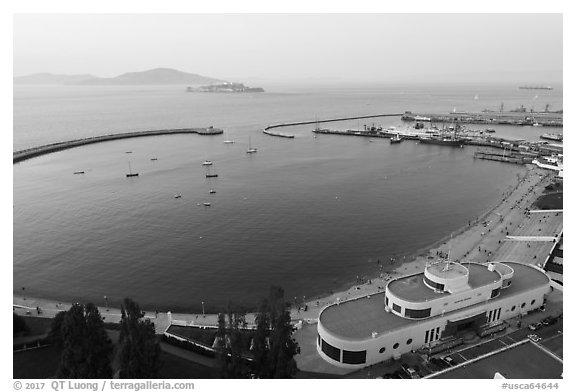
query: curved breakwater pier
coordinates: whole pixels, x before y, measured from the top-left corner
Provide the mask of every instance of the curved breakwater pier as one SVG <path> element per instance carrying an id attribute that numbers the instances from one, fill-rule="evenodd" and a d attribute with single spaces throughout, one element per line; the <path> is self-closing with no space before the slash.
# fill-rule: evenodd
<path id="1" fill-rule="evenodd" d="M 90 144 L 123 139 L 139 137 L 178 134 L 188 134 L 213 135 L 222 134 L 223 130 L 218 128 L 210 127 L 205 128 L 186 128 L 168 129 L 128 132 L 126 133 L 120 133 L 91 137 L 55 143 L 31 148 L 14 152 L 13 155 L 13 163 L 17 163 L 35 157 L 63 150 Z"/>
<path id="2" fill-rule="evenodd" d="M 307 125 L 323 123 L 331 122 L 346 121 L 351 120 L 372 118 L 381 117 L 399 117 L 403 115 L 403 113 L 394 113 L 390 114 L 381 114 L 360 116 L 344 117 L 338 118 L 308 121 L 293 122 L 276 124 L 270 125 L 264 128 L 265 131 L 275 128 L 294 126 L 303 125 Z"/>

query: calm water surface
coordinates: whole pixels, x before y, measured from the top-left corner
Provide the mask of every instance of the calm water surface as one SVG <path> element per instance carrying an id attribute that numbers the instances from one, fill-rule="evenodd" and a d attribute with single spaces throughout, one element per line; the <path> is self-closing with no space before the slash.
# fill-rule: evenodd
<path id="1" fill-rule="evenodd" d="M 114 303 L 129 295 L 147 307 L 176 310 L 197 310 L 203 300 L 210 310 L 231 300 L 251 306 L 263 296 L 271 284 L 283 285 L 289 297 L 318 296 L 377 269 L 376 260 L 409 254 L 442 238 L 495 204 L 515 181 L 521 167 L 473 159 L 474 148 L 451 148 L 419 144 L 409 141 L 393 146 L 383 139 L 350 138 L 324 135 L 313 138 L 310 125 L 283 130 L 297 135 L 294 140 L 275 138 L 261 134 L 259 129 L 271 123 L 349 114 L 353 115 L 422 108 L 428 101 L 432 107 L 479 104 L 467 90 L 414 91 L 361 89 L 234 95 L 188 94 L 168 88 L 25 88 L 15 90 L 14 150 L 61 140 L 127 130 L 214 125 L 225 129 L 225 135 L 210 137 L 194 135 L 165 136 L 109 142 L 60 152 L 14 165 L 14 291 L 60 300 L 101 301 L 105 294 Z M 536 139 L 542 129 L 501 127 L 497 133 Z M 216 179 L 205 179 L 204 159 L 215 161 L 211 170 L 220 176 Z M 335 128 L 362 127 L 364 122 L 334 123 Z M 374 120 L 375 124 L 403 126 L 398 119 Z M 128 162 L 141 176 L 127 180 Z M 245 154 L 249 137 L 259 153 Z M 498 106 L 503 93 L 496 90 L 490 103 Z M 505 90 L 518 101 L 520 92 Z M 236 140 L 235 144 L 223 144 L 226 139 Z M 72 175 L 82 169 L 85 175 Z"/>

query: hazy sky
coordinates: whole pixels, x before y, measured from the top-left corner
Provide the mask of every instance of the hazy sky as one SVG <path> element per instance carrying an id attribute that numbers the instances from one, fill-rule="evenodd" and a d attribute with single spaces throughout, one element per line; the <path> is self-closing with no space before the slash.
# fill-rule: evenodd
<path id="1" fill-rule="evenodd" d="M 453 80 L 460 81 L 508 80 L 553 82 L 562 80 L 562 14 L 76 14 L 17 14 L 14 18 L 14 74 L 18 76 L 40 72 L 64 74 L 92 74 L 96 76 L 111 77 L 127 72 L 166 67 L 223 79 L 302 80 L 335 79 L 357 81 Z"/>

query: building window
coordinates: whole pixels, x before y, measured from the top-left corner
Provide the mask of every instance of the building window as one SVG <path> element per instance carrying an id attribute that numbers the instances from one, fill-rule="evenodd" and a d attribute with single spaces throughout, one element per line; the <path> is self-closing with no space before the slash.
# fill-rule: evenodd
<path id="1" fill-rule="evenodd" d="M 408 345 L 410 345 L 411 344 L 413 340 L 411 338 L 407 340 L 406 343 Z"/>
<path id="2" fill-rule="evenodd" d="M 513 306 L 511 309 L 511 311 L 514 311 L 516 308 L 516 306 Z"/>
<path id="3" fill-rule="evenodd" d="M 522 303 L 521 308 L 524 308 L 526 305 L 526 303 Z"/>
<path id="4" fill-rule="evenodd" d="M 343 350 L 343 363 L 352 364 L 362 364 L 366 363 L 366 350 L 360 351 L 351 351 Z"/>
<path id="5" fill-rule="evenodd" d="M 434 282 L 425 276 L 424 275 L 424 280 L 427 285 L 437 290 L 439 290 L 443 291 L 444 289 L 444 284 Z"/>
<path id="6" fill-rule="evenodd" d="M 401 306 L 397 305 L 398 304 L 393 304 L 393 310 L 398 313 L 401 313 Z"/>
<path id="7" fill-rule="evenodd" d="M 385 352 L 386 348 L 385 347 L 381 347 L 383 348 L 380 348 L 379 353 L 381 353 L 381 354 Z"/>
<path id="8" fill-rule="evenodd" d="M 405 316 L 411 318 L 416 318 L 414 319 L 420 318 L 424 318 L 429 317 L 431 312 L 431 308 L 424 309 L 418 310 L 410 309 L 406 308 L 405 311 Z"/>
<path id="9" fill-rule="evenodd" d="M 389 301 L 387 296 L 385 296 L 385 305 L 388 306 Z"/>
<path id="10" fill-rule="evenodd" d="M 425 337 L 425 343 L 428 343 L 429 335 L 429 330 L 426 330 Z"/>
<path id="11" fill-rule="evenodd" d="M 399 343 L 395 343 L 393 346 L 393 349 L 397 349 L 399 347 Z"/>
<path id="12" fill-rule="evenodd" d="M 324 353 L 329 357 L 339 362 L 340 362 L 340 349 L 337 348 L 329 344 L 323 340 L 322 341 L 322 346 L 321 348 Z"/>
<path id="13" fill-rule="evenodd" d="M 493 298 L 499 295 L 500 290 L 501 289 L 497 288 L 493 290 L 492 289 L 491 297 L 489 298 Z"/>
<path id="14" fill-rule="evenodd" d="M 535 300 L 534 298 L 531 302 L 531 305 L 534 305 L 535 304 Z"/>

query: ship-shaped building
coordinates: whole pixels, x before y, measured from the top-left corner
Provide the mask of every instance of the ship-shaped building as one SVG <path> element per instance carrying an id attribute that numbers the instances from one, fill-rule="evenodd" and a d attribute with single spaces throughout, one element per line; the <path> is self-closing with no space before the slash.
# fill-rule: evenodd
<path id="1" fill-rule="evenodd" d="M 317 350 L 323 359 L 337 366 L 352 368 L 361 368 L 393 358 L 397 359 L 403 354 L 415 351 L 434 353 L 435 348 L 449 345 L 467 334 L 485 335 L 504 325 L 503 321 L 520 316 L 543 306 L 546 294 L 551 291 L 550 279 L 543 271 L 533 266 L 516 262 L 470 263 L 456 263 L 446 260 L 429 263 L 423 272 L 390 280 L 384 292 L 330 305 L 322 310 L 318 319 Z"/>

